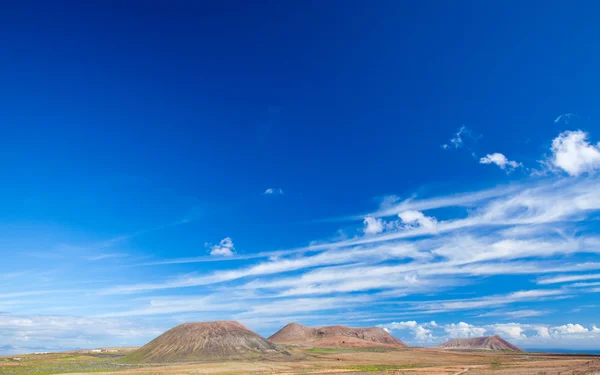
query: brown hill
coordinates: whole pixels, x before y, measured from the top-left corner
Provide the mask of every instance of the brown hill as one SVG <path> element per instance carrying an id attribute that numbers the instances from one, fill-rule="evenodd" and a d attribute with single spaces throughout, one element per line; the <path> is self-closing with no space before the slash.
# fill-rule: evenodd
<path id="1" fill-rule="evenodd" d="M 508 351 L 523 352 L 523 350 L 496 335 L 494 336 L 489 336 L 470 338 L 459 338 L 448 341 L 438 346 L 438 348 L 460 350 L 487 350 Z"/>
<path id="2" fill-rule="evenodd" d="M 319 347 L 407 347 L 404 343 L 394 337 L 383 329 L 375 327 L 361 328 L 353 328 L 342 326 L 329 326 L 313 328 L 300 325 L 296 323 L 290 323 L 268 338 L 272 342 L 280 344 Z"/>
<path id="3" fill-rule="evenodd" d="M 192 323 L 186 323 L 175 327 L 164 333 L 136 351 L 128 355 L 126 359 L 133 362 L 151 363 L 196 361 L 234 359 L 252 359 L 264 357 L 282 356 L 286 353 L 254 332 L 237 322 L 233 321 L 214 321 L 216 322 Z"/>

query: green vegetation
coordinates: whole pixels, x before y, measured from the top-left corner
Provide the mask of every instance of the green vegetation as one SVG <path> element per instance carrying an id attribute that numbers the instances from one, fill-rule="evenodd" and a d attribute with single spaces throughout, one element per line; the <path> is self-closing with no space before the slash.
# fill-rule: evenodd
<path id="1" fill-rule="evenodd" d="M 372 347 L 358 348 L 325 348 L 315 347 L 310 349 L 305 352 L 312 353 L 341 353 L 364 352 L 386 352 L 395 351 L 399 349 L 389 348 Z"/>
<path id="2" fill-rule="evenodd" d="M 502 363 L 499 359 L 493 359 L 490 364 L 490 369 L 493 370 L 497 370 L 501 369 Z"/>
<path id="3" fill-rule="evenodd" d="M 344 368 L 350 370 L 367 371 L 390 371 L 395 370 L 412 369 L 418 366 L 409 364 L 407 365 L 366 365 L 352 366 L 346 367 Z"/>
<path id="4" fill-rule="evenodd" d="M 344 351 L 344 349 L 330 348 L 319 348 L 315 347 L 315 348 L 308 349 L 307 352 L 312 353 L 339 353 Z"/>
<path id="5" fill-rule="evenodd" d="M 118 357 L 109 358 L 78 354 L 50 354 L 35 356 L 20 356 L 21 360 L 17 361 L 10 358 L 0 359 L 0 375 L 49 375 L 63 373 L 98 372 L 117 371 L 126 368 L 138 367 L 122 363 Z"/>

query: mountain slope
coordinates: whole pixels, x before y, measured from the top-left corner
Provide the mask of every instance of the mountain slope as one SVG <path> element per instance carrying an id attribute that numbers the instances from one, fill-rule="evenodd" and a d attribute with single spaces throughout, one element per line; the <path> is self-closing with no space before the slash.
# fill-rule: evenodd
<path id="1" fill-rule="evenodd" d="M 489 350 L 508 351 L 523 352 L 523 350 L 496 335 L 497 336 L 489 336 L 470 338 L 459 338 L 448 341 L 438 346 L 439 348 L 461 350 Z"/>
<path id="2" fill-rule="evenodd" d="M 304 326 L 296 323 L 292 323 L 287 325 L 270 337 L 269 341 L 280 344 L 321 347 L 405 347 L 405 344 L 382 329 L 377 327 L 359 328 L 353 328 L 342 326 L 329 326 L 313 328 Z"/>
<path id="3" fill-rule="evenodd" d="M 214 321 L 216 322 L 192 323 L 187 323 L 177 326 L 166 332 L 126 357 L 129 361 L 147 363 L 198 361 L 209 360 L 238 359 L 249 359 L 283 355 L 285 353 L 259 335 L 237 322 L 233 321 Z"/>

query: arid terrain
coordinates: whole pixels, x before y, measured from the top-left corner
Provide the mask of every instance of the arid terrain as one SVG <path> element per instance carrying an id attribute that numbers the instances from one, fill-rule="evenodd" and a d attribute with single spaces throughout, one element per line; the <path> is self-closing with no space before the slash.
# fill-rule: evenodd
<path id="1" fill-rule="evenodd" d="M 62 353 L 0 357 L 0 375 L 40 375 L 61 374 L 94 375 L 185 375 L 208 374 L 228 375 L 243 374 L 271 375 L 348 374 L 442 375 L 459 374 L 537 375 L 600 374 L 600 356 L 582 356 L 529 353 L 520 353 L 452 351 L 436 349 L 414 348 L 395 349 L 385 348 L 308 348 L 286 347 L 290 354 L 287 359 L 269 360 L 265 359 L 193 362 L 187 363 L 153 364 L 138 364 L 127 361 L 125 355 L 134 349 L 114 349 L 110 351 L 82 351 Z"/>
<path id="2" fill-rule="evenodd" d="M 218 321 L 214 322 L 194 323 L 186 323 L 173 328 L 139 349 L 127 355 L 126 360 L 133 363 L 161 363 L 184 362 L 208 360 L 257 359 L 265 357 L 276 359 L 288 356 L 287 352 L 239 323 L 234 321 Z"/>
<path id="3" fill-rule="evenodd" d="M 277 344 L 316 347 L 353 347 L 357 348 L 378 347 L 386 347 L 397 348 L 406 346 L 403 342 L 397 339 L 387 332 L 382 329 L 377 327 L 357 328 L 353 328 L 339 325 L 335 326 L 328 326 L 312 328 L 295 323 L 290 323 L 274 334 L 267 340 Z"/>
<path id="4" fill-rule="evenodd" d="M 463 338 L 456 338 L 439 345 L 437 348 L 457 350 L 487 350 L 504 351 L 523 352 L 523 350 L 498 336 L 483 336 L 485 337 Z"/>
<path id="5" fill-rule="evenodd" d="M 167 331 L 141 348 L 110 348 L 59 353 L 43 353 L 4 357 L 0 357 L 0 375 L 91 375 L 95 374 L 116 375 L 195 375 L 200 374 L 233 375 L 237 374 L 276 375 L 343 374 L 446 375 L 473 374 L 566 375 L 600 374 L 600 356 L 557 355 L 514 351 L 520 349 L 497 336 L 463 339 L 446 344 L 452 349 L 407 347 L 387 332 L 375 327 L 355 328 L 336 326 L 313 328 L 292 324 L 286 326 L 267 340 L 238 322 L 230 321 L 182 324 Z M 301 345 L 282 344 L 280 342 L 293 342 Z"/>

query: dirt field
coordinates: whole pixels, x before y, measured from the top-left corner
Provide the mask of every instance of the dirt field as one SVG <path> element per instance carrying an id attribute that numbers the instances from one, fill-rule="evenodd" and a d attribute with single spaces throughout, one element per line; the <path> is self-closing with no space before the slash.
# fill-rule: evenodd
<path id="1" fill-rule="evenodd" d="M 535 374 L 540 375 L 567 375 L 600 374 L 600 356 L 571 356 L 524 353 L 456 352 L 431 349 L 414 348 L 391 350 L 378 348 L 373 350 L 320 348 L 304 349 L 290 347 L 292 355 L 285 361 L 260 360 L 244 362 L 239 361 L 221 362 L 205 362 L 163 365 L 140 365 L 128 363 L 122 358 L 130 348 L 107 352 L 82 351 L 78 352 L 0 357 L 0 375 L 46 375 L 59 374 L 96 375 L 101 374 L 128 375 L 183 375 L 206 374 L 228 375 L 243 374 L 270 375 L 349 374 L 355 375 L 366 374 L 423 375 L 493 374 L 504 375 L 514 374 L 521 375 Z"/>

